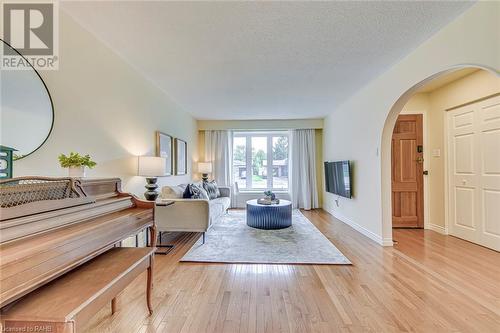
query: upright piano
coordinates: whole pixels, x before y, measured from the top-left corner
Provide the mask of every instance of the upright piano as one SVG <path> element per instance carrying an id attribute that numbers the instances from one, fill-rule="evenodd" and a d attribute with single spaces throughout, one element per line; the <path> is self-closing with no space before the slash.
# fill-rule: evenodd
<path id="1" fill-rule="evenodd" d="M 42 322 L 50 326 L 51 332 L 75 332 L 80 330 L 86 322 L 109 300 L 115 312 L 115 296 L 138 275 L 147 270 L 146 302 L 151 314 L 152 269 L 156 236 L 154 221 L 154 203 L 140 200 L 131 194 L 122 192 L 120 178 L 92 179 L 23 177 L 0 181 L 0 320 L 2 330 L 21 329 L 31 330 L 30 325 Z M 143 231 L 148 234 L 149 244 L 144 248 L 126 248 L 120 247 L 122 241 Z"/>

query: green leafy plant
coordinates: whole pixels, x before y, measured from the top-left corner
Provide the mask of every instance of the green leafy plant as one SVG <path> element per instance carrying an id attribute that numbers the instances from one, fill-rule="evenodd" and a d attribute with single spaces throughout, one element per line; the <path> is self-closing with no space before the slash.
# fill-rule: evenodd
<path id="1" fill-rule="evenodd" d="M 14 152 L 13 156 L 13 160 L 15 161 L 22 158 L 24 155 L 16 154 Z"/>
<path id="2" fill-rule="evenodd" d="M 70 152 L 69 156 L 68 156 L 64 154 L 60 154 L 58 158 L 60 165 L 64 168 L 75 167 L 79 167 L 83 166 L 86 167 L 91 168 L 95 167 L 97 163 L 91 160 L 91 158 L 88 154 L 84 156 L 83 156 L 78 153 Z"/>
<path id="3" fill-rule="evenodd" d="M 270 190 L 266 190 L 265 192 L 264 190 L 264 195 L 272 200 L 275 200 L 276 199 L 276 195 Z"/>

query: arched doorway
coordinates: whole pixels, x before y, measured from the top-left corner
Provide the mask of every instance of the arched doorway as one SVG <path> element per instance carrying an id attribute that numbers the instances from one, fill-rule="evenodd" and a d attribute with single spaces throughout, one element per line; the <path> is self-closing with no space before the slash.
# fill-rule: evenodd
<path id="1" fill-rule="evenodd" d="M 484 66 L 474 65 L 459 65 L 439 72 L 417 83 L 402 94 L 392 107 L 386 119 L 383 130 L 381 145 L 381 175 L 382 219 L 383 235 L 384 239 L 392 239 L 392 202 L 391 169 L 391 145 L 393 130 L 399 115 L 410 98 L 423 87 L 438 78 L 449 74 L 453 72 L 467 68 L 475 68 L 484 70 L 500 78 L 500 73 Z"/>

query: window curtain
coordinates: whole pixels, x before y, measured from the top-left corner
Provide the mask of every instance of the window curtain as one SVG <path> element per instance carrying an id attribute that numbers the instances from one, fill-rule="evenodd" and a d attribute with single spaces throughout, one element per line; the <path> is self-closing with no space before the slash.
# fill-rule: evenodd
<path id="1" fill-rule="evenodd" d="M 221 186 L 227 186 L 231 188 L 231 192 L 234 194 L 232 179 L 232 158 L 233 136 L 232 131 L 224 130 L 205 130 L 205 162 L 212 162 L 212 178 Z M 234 195 L 232 195 L 232 206 L 234 206 L 234 202 L 235 200 Z"/>
<path id="2" fill-rule="evenodd" d="M 308 210 L 315 208 L 319 208 L 318 193 L 316 177 L 316 154 L 315 129 L 297 129 L 290 131 L 291 165 L 291 193 L 292 204 L 294 208 L 300 208 Z"/>

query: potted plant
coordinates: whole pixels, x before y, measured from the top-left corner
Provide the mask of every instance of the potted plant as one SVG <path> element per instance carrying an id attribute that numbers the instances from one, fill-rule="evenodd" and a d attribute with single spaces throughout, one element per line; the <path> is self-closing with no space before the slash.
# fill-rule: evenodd
<path id="1" fill-rule="evenodd" d="M 60 163 L 61 167 L 68 168 L 69 177 L 85 177 L 85 167 L 92 168 L 96 166 L 96 162 L 92 161 L 90 156 L 88 154 L 83 156 L 78 153 L 71 152 L 68 156 L 64 154 L 60 154 L 58 158 Z"/>

